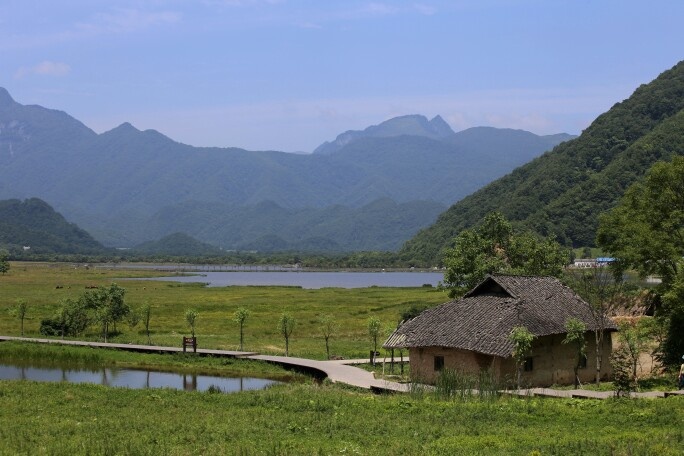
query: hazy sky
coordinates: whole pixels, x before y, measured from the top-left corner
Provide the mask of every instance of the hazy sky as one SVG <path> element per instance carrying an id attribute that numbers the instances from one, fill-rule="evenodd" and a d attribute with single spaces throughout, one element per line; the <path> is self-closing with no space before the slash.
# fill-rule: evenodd
<path id="1" fill-rule="evenodd" d="M 100 133 L 128 121 L 140 129 L 155 129 L 178 141 L 199 146 L 233 146 L 256 150 L 308 151 L 346 130 L 363 128 L 403 114 L 441 115 L 456 130 L 482 125 L 525 129 L 540 134 L 581 132 L 596 116 L 684 58 L 684 1 L 634 0 L 417 0 L 413 1 L 291 0 L 4 0 L 0 1 L 0 82 L 20 104 L 38 104 L 67 112 Z"/>

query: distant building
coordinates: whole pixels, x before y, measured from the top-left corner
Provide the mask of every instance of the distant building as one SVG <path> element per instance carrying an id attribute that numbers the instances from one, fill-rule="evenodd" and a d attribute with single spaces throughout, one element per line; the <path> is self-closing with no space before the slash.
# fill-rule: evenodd
<path id="1" fill-rule="evenodd" d="M 523 382 L 535 386 L 547 386 L 553 384 L 570 384 L 574 383 L 575 347 L 562 343 L 566 335 L 565 325 L 567 320 L 574 317 L 584 322 L 587 328 L 586 338 L 588 355 L 596 352 L 593 331 L 597 327 L 588 304 L 557 279 L 548 277 L 514 276 L 497 275 L 489 276 L 461 299 L 452 301 L 427 310 L 403 324 L 388 337 L 383 346 L 389 349 L 409 349 L 412 378 L 429 383 L 434 382 L 443 368 L 473 373 L 488 369 L 501 381 L 515 378 L 516 366 L 512 357 L 513 345 L 508 337 L 515 326 L 524 326 L 536 337 L 523 374 Z M 610 319 L 604 337 L 602 377 L 610 377 L 611 333 L 618 329 Z M 595 378 L 595 357 L 589 355 L 584 368 L 580 369 L 579 376 L 583 383 Z"/>

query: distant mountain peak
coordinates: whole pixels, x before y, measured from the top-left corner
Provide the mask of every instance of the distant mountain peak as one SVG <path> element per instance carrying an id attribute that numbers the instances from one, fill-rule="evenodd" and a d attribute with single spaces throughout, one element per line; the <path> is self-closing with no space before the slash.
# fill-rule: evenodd
<path id="1" fill-rule="evenodd" d="M 8 107 L 16 103 L 9 93 L 5 88 L 1 87 L 0 88 L 0 107 Z"/>
<path id="2" fill-rule="evenodd" d="M 129 122 L 125 122 L 120 125 L 112 130 L 110 131 L 129 132 L 139 132 L 141 131 L 136 128 Z"/>
<path id="3" fill-rule="evenodd" d="M 350 143 L 362 138 L 369 137 L 392 137 L 408 135 L 409 136 L 416 136 L 439 140 L 443 139 L 454 134 L 453 130 L 444 120 L 441 116 L 437 115 L 432 120 L 428 120 L 425 116 L 417 114 L 412 114 L 395 117 L 385 121 L 377 125 L 370 126 L 363 130 L 350 130 L 337 136 L 335 140 L 331 142 L 326 142 L 319 146 L 313 153 L 318 154 L 330 154 L 336 152 Z"/>

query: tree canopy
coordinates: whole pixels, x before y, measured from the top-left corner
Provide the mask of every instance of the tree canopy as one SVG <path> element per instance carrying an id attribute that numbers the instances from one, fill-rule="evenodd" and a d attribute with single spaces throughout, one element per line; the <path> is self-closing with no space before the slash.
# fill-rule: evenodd
<path id="1" fill-rule="evenodd" d="M 462 231 L 455 239 L 455 246 L 446 252 L 444 262 L 446 269 L 444 283 L 450 290 L 450 297 L 459 296 L 475 286 L 489 274 L 497 273 L 560 276 L 569 258 L 569 253 L 552 238 L 542 238 L 529 231 L 516 233 L 509 222 L 501 213 L 493 212 L 486 216 L 483 222 L 479 227 Z"/>
<path id="2" fill-rule="evenodd" d="M 642 275 L 657 274 L 661 276 L 666 285 L 670 285 L 677 279 L 678 271 L 682 268 L 684 253 L 684 157 L 679 156 L 668 162 L 659 162 L 652 167 L 643 180 L 631 186 L 615 208 L 601 217 L 597 239 L 600 246 L 618 258 L 620 267 L 636 269 Z"/>
<path id="3" fill-rule="evenodd" d="M 662 359 L 667 364 L 676 364 L 684 351 L 684 341 L 681 336 L 684 326 L 684 157 L 678 156 L 667 162 L 656 163 L 641 181 L 631 186 L 615 208 L 601 217 L 597 240 L 603 249 L 616 257 L 615 267 L 619 273 L 627 269 L 634 269 L 644 276 L 652 274 L 660 276 L 663 282 L 657 291 L 665 304 L 660 313 L 669 323 L 668 333 L 662 347 Z"/>

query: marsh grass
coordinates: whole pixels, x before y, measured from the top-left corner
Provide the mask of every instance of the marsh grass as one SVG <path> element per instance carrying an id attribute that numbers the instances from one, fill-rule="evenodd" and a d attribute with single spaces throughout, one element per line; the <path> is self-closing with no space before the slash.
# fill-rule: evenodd
<path id="1" fill-rule="evenodd" d="M 503 398 L 494 402 L 442 400 L 431 394 L 416 398 L 409 395 L 374 395 L 328 385 L 298 384 L 228 395 L 167 390 L 132 390 L 85 385 L 0 381 L 0 454 L 204 454 L 252 454 L 298 455 L 321 454 L 483 455 L 540 454 L 575 455 L 671 455 L 680 454 L 684 436 L 681 425 L 684 420 L 684 398 L 673 397 L 661 400 L 556 400 Z"/>
<path id="2" fill-rule="evenodd" d="M 294 287 L 269 287 L 239 286 L 208 288 L 201 284 L 186 284 L 140 280 L 128 281 L 121 277 L 145 278 L 168 274 L 155 271 L 83 268 L 65 264 L 35 263 L 13 263 L 9 273 L 0 278 L 0 334 L 19 336 L 20 324 L 6 311 L 20 299 L 26 299 L 30 307 L 25 322 L 25 336 L 39 337 L 40 320 L 53 316 L 60 300 L 66 298 L 77 299 L 85 290 L 85 286 L 107 286 L 114 282 L 126 289 L 125 301 L 134 309 L 140 310 L 146 302 L 151 306 L 150 326 L 152 345 L 180 346 L 182 336 L 190 334 L 185 321 L 185 311 L 189 308 L 197 309 L 201 316 L 196 327 L 199 348 L 238 350 L 240 341 L 239 326 L 232 319 L 237 308 L 244 307 L 250 311 L 250 317 L 244 328 L 244 350 L 277 355 L 284 355 L 284 343 L 278 329 L 278 320 L 283 311 L 291 314 L 298 322 L 290 342 L 290 356 L 326 359 L 325 340 L 320 328 L 320 317 L 332 314 L 340 329 L 330 341 L 331 355 L 347 358 L 367 357 L 370 346 L 367 333 L 367 321 L 370 316 L 378 317 L 383 324 L 394 324 L 404 310 L 417 303 L 433 305 L 445 302 L 449 298 L 443 291 L 427 288 L 389 288 L 373 287 L 358 289 L 329 288 L 310 290 Z M 122 343 L 148 344 L 147 335 L 142 324 L 132 329 L 124 323 L 117 326 L 118 334 L 112 334 L 111 342 Z M 87 340 L 100 340 L 99 329 L 91 326 L 81 338 Z"/>
<path id="3" fill-rule="evenodd" d="M 444 369 L 439 375 L 435 383 L 434 394 L 438 397 L 443 399 L 460 401 L 479 400 L 497 400 L 500 396 L 499 392 L 501 386 L 489 370 L 482 370 L 475 374 L 452 369 Z"/>

